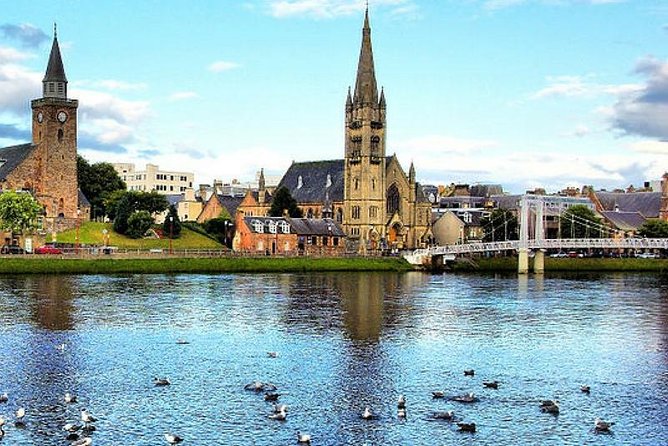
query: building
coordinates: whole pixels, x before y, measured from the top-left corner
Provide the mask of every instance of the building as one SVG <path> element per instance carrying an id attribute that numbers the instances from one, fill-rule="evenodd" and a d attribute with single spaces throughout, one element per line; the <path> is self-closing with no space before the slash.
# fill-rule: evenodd
<path id="1" fill-rule="evenodd" d="M 196 198 L 193 188 L 187 188 L 186 191 L 180 194 L 167 194 L 165 196 L 170 206 L 174 206 L 177 212 L 178 217 L 180 221 L 195 221 L 200 214 L 203 208 L 203 203 Z M 156 215 L 155 222 L 158 224 L 162 224 L 170 211 L 168 210 Z"/>
<path id="2" fill-rule="evenodd" d="M 126 185 L 128 190 L 148 192 L 155 191 L 162 194 L 178 194 L 185 193 L 187 189 L 192 189 L 194 182 L 194 173 L 188 172 L 166 171 L 160 170 L 158 165 L 150 164 L 146 164 L 145 170 L 136 170 L 134 164 L 130 163 L 113 163 L 112 165 Z"/>
<path id="3" fill-rule="evenodd" d="M 350 251 L 364 252 L 368 250 L 414 248 L 425 246 L 431 239 L 431 206 L 416 179 L 416 172 L 412 163 L 407 175 L 395 155 L 386 156 L 386 130 L 387 104 L 384 91 L 379 92 L 376 80 L 368 8 L 365 12 L 361 46 L 354 90 L 348 89 L 345 108 L 345 136 L 344 159 L 293 163 L 281 180 L 278 186 L 287 188 L 306 216 L 332 218 L 341 225 L 350 243 Z M 268 207 L 270 202 L 259 197 L 259 204 Z M 260 184 L 259 193 L 264 190 Z"/>
<path id="4" fill-rule="evenodd" d="M 481 223 L 482 219 L 489 216 L 490 212 L 485 210 L 460 208 L 461 209 L 449 209 L 441 214 L 434 214 L 435 219 L 432 230 L 436 245 L 447 245 L 465 243 L 479 241 L 483 240 L 485 233 L 484 228 Z"/>
<path id="5" fill-rule="evenodd" d="M 42 83 L 42 97 L 31 101 L 32 117 L 32 139 L 30 143 L 0 148 L 0 190 L 21 190 L 30 192 L 41 204 L 44 209 L 43 227 L 55 231 L 75 226 L 77 220 L 85 215 L 79 207 L 79 196 L 77 172 L 77 117 L 78 101 L 67 97 L 67 80 L 55 30 L 47 68 Z"/>
<path id="6" fill-rule="evenodd" d="M 233 242 L 233 247 L 235 251 L 265 255 L 313 255 L 336 256 L 345 254 L 345 234 L 339 225 L 331 219 L 313 219 L 305 218 L 245 216 L 238 212 L 235 224 L 236 229 Z"/>

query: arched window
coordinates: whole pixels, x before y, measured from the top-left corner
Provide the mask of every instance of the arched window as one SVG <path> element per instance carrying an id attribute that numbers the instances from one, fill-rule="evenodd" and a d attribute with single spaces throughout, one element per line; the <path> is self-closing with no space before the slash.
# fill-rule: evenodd
<path id="1" fill-rule="evenodd" d="M 394 182 L 387 191 L 387 210 L 388 214 L 392 214 L 395 212 L 399 211 L 400 205 L 400 197 L 399 190 Z"/>
<path id="2" fill-rule="evenodd" d="M 374 156 L 379 156 L 379 152 L 378 154 L 379 148 L 380 138 L 377 136 L 373 136 L 371 139 L 371 155 Z"/>
<path id="3" fill-rule="evenodd" d="M 343 219 L 343 211 L 341 208 L 337 208 L 336 215 L 336 220 L 338 223 L 342 223 Z"/>
<path id="4" fill-rule="evenodd" d="M 57 137 L 58 141 L 58 142 L 62 142 L 64 135 L 63 129 L 58 129 Z"/>
<path id="5" fill-rule="evenodd" d="M 312 208 L 309 208 L 307 211 L 306 218 L 312 218 L 314 217 L 314 213 Z"/>

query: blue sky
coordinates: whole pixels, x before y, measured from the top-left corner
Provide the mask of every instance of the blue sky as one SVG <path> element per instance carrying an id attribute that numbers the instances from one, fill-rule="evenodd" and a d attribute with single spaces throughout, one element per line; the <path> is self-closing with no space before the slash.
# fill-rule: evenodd
<path id="1" fill-rule="evenodd" d="M 40 96 L 55 20 L 69 84 L 69 97 L 79 99 L 79 152 L 91 161 L 157 163 L 162 169 L 194 171 L 196 183 L 210 183 L 213 179 L 250 181 L 261 167 L 270 174 L 282 175 L 292 161 L 342 158 L 344 105 L 348 86 L 354 85 L 365 0 L 274 0 L 164 1 L 0 0 L 0 147 L 30 140 L 30 100 Z M 369 0 L 377 81 L 384 87 L 388 106 L 387 154 L 396 153 L 405 169 L 414 161 L 419 181 L 435 184 L 464 183 L 500 183 L 513 193 L 540 186 L 550 191 L 586 184 L 609 189 L 658 179 L 668 168 L 668 39 L 668 1 L 652 0 Z"/>

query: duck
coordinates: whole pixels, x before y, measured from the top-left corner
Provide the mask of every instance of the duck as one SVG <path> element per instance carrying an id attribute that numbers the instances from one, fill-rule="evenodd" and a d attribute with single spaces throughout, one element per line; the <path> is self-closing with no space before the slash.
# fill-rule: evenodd
<path id="1" fill-rule="evenodd" d="M 588 394 L 590 393 L 591 389 L 589 385 L 582 385 L 580 388 L 581 392 Z"/>
<path id="2" fill-rule="evenodd" d="M 287 412 L 288 408 L 288 406 L 284 404 L 275 404 L 273 410 L 274 408 L 274 413 L 285 412 Z"/>
<path id="3" fill-rule="evenodd" d="M 299 443 L 306 444 L 310 444 L 311 440 L 311 435 L 306 433 L 302 433 L 299 431 L 297 431 L 297 442 Z"/>
<path id="4" fill-rule="evenodd" d="M 183 441 L 183 438 L 175 434 L 169 433 L 165 433 L 164 436 L 166 440 L 169 444 L 177 444 Z"/>
<path id="5" fill-rule="evenodd" d="M 406 418 L 407 414 L 405 407 L 403 408 L 398 408 L 397 414 L 398 418 Z"/>
<path id="6" fill-rule="evenodd" d="M 190 344 L 190 342 L 184 339 L 177 339 L 176 344 L 179 345 L 185 345 Z"/>
<path id="7" fill-rule="evenodd" d="M 162 378 L 154 377 L 153 380 L 155 386 L 167 386 L 171 384 L 167 377 Z"/>
<path id="8" fill-rule="evenodd" d="M 277 401 L 281 394 L 272 392 L 269 392 L 264 395 L 264 400 L 269 402 L 273 402 Z"/>
<path id="9" fill-rule="evenodd" d="M 88 446 L 92 444 L 92 439 L 89 437 L 84 437 L 71 443 L 71 446 Z"/>
<path id="10" fill-rule="evenodd" d="M 76 432 L 82 428 L 82 426 L 78 424 L 72 423 L 68 423 L 64 425 L 62 429 L 65 431 L 70 432 Z"/>
<path id="11" fill-rule="evenodd" d="M 442 391 L 432 391 L 432 398 L 435 399 L 440 399 L 445 397 L 445 393 Z"/>
<path id="12" fill-rule="evenodd" d="M 62 343 L 58 345 L 57 344 L 56 348 L 61 351 L 64 351 L 66 349 L 67 345 L 64 343 Z"/>
<path id="13" fill-rule="evenodd" d="M 599 418 L 596 418 L 594 424 L 594 428 L 596 432 L 609 432 L 611 426 L 612 426 L 616 423 L 612 422 L 608 422 L 604 421 Z"/>
<path id="14" fill-rule="evenodd" d="M 270 351 L 266 353 L 269 358 L 277 358 L 278 356 L 278 352 L 273 351 Z"/>
<path id="15" fill-rule="evenodd" d="M 16 411 L 16 417 L 15 426 L 20 427 L 25 426 L 24 418 L 26 414 L 25 408 L 21 407 Z"/>
<path id="16" fill-rule="evenodd" d="M 65 403 L 69 403 L 68 404 L 77 402 L 77 397 L 74 395 L 68 392 L 64 395 L 64 399 Z"/>
<path id="17" fill-rule="evenodd" d="M 404 395 L 402 395 L 404 394 L 400 395 L 398 399 L 397 406 L 400 409 L 405 409 L 406 405 L 406 399 Z"/>
<path id="18" fill-rule="evenodd" d="M 81 421 L 83 421 L 84 422 L 86 426 L 90 423 L 97 421 L 98 420 L 94 417 L 85 409 L 85 408 L 81 410 Z"/>
<path id="19" fill-rule="evenodd" d="M 467 394 L 453 397 L 452 400 L 463 403 L 471 403 L 479 401 L 479 399 L 473 394 L 475 393 L 469 393 Z"/>
<path id="20" fill-rule="evenodd" d="M 8 402 L 9 398 L 7 393 L 6 392 L 1 395 L 0 396 L 0 403 L 4 403 Z"/>
<path id="21" fill-rule="evenodd" d="M 451 409 L 450 411 L 443 411 L 435 412 L 433 413 L 431 418 L 434 419 L 439 420 L 443 420 L 452 421 L 454 418 L 454 413 Z"/>
<path id="22" fill-rule="evenodd" d="M 463 423 L 457 423 L 457 427 L 458 426 L 460 431 L 465 432 L 472 432 L 472 433 L 476 432 L 476 424 L 474 423 L 465 423 L 461 422 Z"/>
<path id="23" fill-rule="evenodd" d="M 495 380 L 496 381 L 483 382 L 483 385 L 485 388 L 498 389 L 499 382 Z"/>
<path id="24" fill-rule="evenodd" d="M 550 413 L 556 415 L 558 415 L 560 411 L 559 405 L 559 401 L 546 400 L 541 403 L 540 410 L 545 413 Z"/>
<path id="25" fill-rule="evenodd" d="M 475 374 L 475 373 L 474 369 L 467 369 L 469 370 L 464 370 L 464 376 L 469 376 L 473 377 Z"/>

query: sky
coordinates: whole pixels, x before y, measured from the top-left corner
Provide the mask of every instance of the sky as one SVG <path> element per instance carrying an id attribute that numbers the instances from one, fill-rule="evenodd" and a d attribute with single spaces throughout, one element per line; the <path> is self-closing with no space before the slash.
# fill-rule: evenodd
<path id="1" fill-rule="evenodd" d="M 293 161 L 341 159 L 344 152 L 344 111 L 348 86 L 354 87 L 365 7 L 365 0 L 30 0 L 0 0 L 0 148 L 30 141 L 30 100 L 40 96 L 55 23 L 68 81 L 68 96 L 79 100 L 79 153 L 91 162 L 134 162 L 139 170 L 150 162 L 165 170 L 195 172 L 195 183 L 251 181 L 262 167 L 267 175 L 281 176 Z M 387 102 L 387 156 L 395 153 L 406 171 L 413 161 L 419 182 L 430 184 L 502 184 L 507 191 L 516 193 L 542 186 L 549 192 L 587 185 L 610 190 L 657 180 L 668 170 L 668 2 L 661 0 L 368 0 L 377 81 L 384 89 Z"/>

